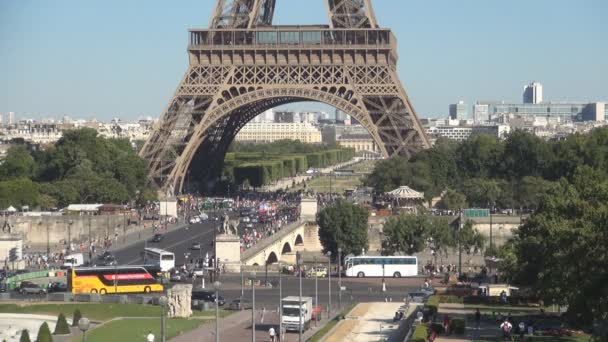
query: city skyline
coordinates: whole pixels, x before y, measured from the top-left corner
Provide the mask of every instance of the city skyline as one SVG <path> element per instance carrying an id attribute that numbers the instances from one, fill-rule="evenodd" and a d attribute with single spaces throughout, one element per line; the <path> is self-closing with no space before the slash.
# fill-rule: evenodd
<path id="1" fill-rule="evenodd" d="M 16 112 L 17 117 L 45 118 L 69 115 L 106 121 L 117 115 L 127 121 L 146 116 L 159 117 L 187 66 L 187 28 L 206 28 L 212 8 L 209 3 L 190 0 L 171 6 L 158 1 L 123 4 L 116 1 L 89 4 L 72 1 L 51 4 L 38 1 L 1 3 L 0 9 L 0 74 L 4 75 L 0 91 L 0 113 Z M 425 2 L 404 3 L 387 0 L 373 2 L 382 27 L 391 27 L 399 41 L 400 64 L 399 74 L 420 117 L 447 116 L 447 104 L 463 99 L 470 107 L 478 100 L 521 101 L 521 87 L 533 80 L 540 80 L 545 87 L 545 101 L 601 101 L 607 98 L 602 82 L 608 73 L 607 46 L 593 43 L 601 40 L 608 27 L 601 17 L 608 4 L 598 0 L 581 3 L 542 0 L 531 3 L 521 0 L 501 4 L 472 1 L 457 4 L 446 1 L 429 4 Z M 309 6 L 282 0 L 277 2 L 276 24 L 327 24 L 323 0 L 314 0 Z M 293 110 L 321 110 L 333 113 L 333 108 L 321 104 L 307 103 L 286 106 Z M 418 14 L 403 21 L 403 12 Z"/>

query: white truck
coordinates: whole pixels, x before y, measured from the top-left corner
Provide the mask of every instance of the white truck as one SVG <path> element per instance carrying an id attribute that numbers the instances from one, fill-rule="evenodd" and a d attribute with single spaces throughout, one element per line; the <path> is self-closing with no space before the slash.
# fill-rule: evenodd
<path id="1" fill-rule="evenodd" d="M 301 321 L 303 326 L 301 331 L 306 331 L 310 326 L 313 310 L 312 305 L 313 301 L 312 297 L 301 297 L 301 302 L 299 296 L 289 296 L 282 299 L 282 326 L 285 331 L 299 331 L 300 321 L 299 313 L 300 311 L 302 316 Z"/>
<path id="2" fill-rule="evenodd" d="M 70 268 L 74 267 L 83 266 L 84 264 L 84 257 L 82 253 L 74 253 L 76 254 L 72 254 L 65 256 L 64 261 L 64 265 L 63 263 L 62 268 Z"/>

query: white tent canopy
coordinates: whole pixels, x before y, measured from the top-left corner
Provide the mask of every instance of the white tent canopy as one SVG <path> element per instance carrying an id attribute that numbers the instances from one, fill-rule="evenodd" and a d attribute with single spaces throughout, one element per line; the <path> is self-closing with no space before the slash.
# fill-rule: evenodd
<path id="1" fill-rule="evenodd" d="M 424 193 L 419 192 L 414 190 L 407 186 L 400 186 L 400 187 L 387 193 L 387 194 L 399 199 L 424 199 Z"/>
<path id="2" fill-rule="evenodd" d="M 14 206 L 10 206 L 5 210 L 8 212 L 13 212 L 13 213 L 17 211 L 16 208 L 12 207 Z"/>

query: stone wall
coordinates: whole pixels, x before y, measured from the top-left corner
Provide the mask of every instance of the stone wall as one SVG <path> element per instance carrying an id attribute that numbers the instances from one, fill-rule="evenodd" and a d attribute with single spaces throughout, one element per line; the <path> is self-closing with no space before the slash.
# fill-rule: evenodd
<path id="1" fill-rule="evenodd" d="M 127 225 L 127 217 L 122 215 L 101 215 L 99 216 L 42 216 L 38 217 L 20 216 L 9 217 L 9 222 L 11 225 L 13 234 L 20 234 L 23 238 L 24 244 L 32 246 L 46 246 L 47 242 L 47 237 L 52 249 L 55 249 L 57 245 L 64 245 L 70 236 L 72 242 L 76 243 L 88 241 L 89 231 L 94 240 L 102 240 L 108 236 L 113 237 L 116 232 L 122 237 L 124 229 L 133 228 Z"/>
<path id="2" fill-rule="evenodd" d="M 322 252 L 322 246 L 320 242 L 318 233 L 319 227 L 316 223 L 307 223 L 304 228 L 304 237 L 303 235 L 304 242 L 304 246 L 302 251 L 313 252 Z"/>

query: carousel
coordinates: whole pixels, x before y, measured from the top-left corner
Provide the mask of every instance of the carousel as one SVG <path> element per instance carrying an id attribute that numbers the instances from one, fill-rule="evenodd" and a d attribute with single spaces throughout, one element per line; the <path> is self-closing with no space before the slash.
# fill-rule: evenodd
<path id="1" fill-rule="evenodd" d="M 417 208 L 423 204 L 424 200 L 424 193 L 419 192 L 414 190 L 407 186 L 402 186 L 385 194 L 391 199 L 393 209 L 400 212 L 411 213 L 417 213 Z"/>

